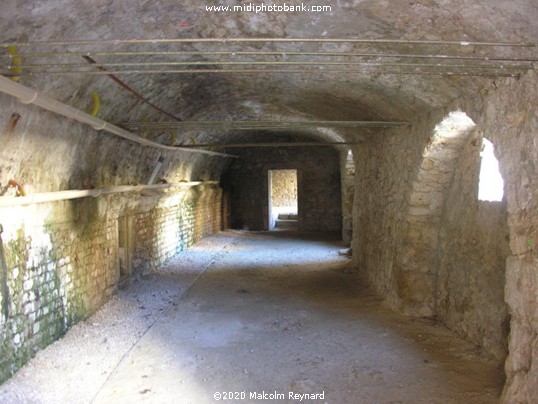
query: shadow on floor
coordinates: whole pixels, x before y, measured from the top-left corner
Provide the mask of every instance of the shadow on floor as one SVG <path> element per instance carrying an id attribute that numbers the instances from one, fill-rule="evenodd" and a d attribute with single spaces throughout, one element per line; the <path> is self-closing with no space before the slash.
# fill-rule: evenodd
<path id="1" fill-rule="evenodd" d="M 474 346 L 460 339 L 443 327 L 429 320 L 404 318 L 384 308 L 380 301 L 361 283 L 357 275 L 347 273 L 348 259 L 338 256 L 339 242 L 318 234 L 305 236 L 297 233 L 272 232 L 261 233 L 243 232 L 226 250 L 158 322 L 147 333 L 118 367 L 99 394 L 97 402 L 121 401 L 130 402 L 142 398 L 157 402 L 181 396 L 184 402 L 214 402 L 213 393 L 225 391 L 249 394 L 263 391 L 284 394 L 285 399 L 274 402 L 293 402 L 288 393 L 324 394 L 324 401 L 343 403 L 383 403 L 387 402 L 424 403 L 484 403 L 496 401 L 502 386 L 502 374 L 494 363 L 481 356 Z"/>

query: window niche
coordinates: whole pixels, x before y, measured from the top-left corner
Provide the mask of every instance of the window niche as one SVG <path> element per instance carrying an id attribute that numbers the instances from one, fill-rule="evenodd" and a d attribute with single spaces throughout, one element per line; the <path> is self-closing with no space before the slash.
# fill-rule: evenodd
<path id="1" fill-rule="evenodd" d="M 487 139 L 483 137 L 482 150 L 480 154 L 481 160 L 479 179 L 478 196 L 479 201 L 492 201 L 490 202 L 502 201 L 504 194 L 504 182 L 500 172 L 497 158 L 495 157 L 493 144 Z"/>

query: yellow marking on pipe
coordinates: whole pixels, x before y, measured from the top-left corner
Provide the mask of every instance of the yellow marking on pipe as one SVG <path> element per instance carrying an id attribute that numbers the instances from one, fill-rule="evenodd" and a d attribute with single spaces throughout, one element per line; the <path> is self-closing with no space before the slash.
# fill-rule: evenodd
<path id="1" fill-rule="evenodd" d="M 171 131 L 170 139 L 170 143 L 171 145 L 175 145 L 176 137 L 175 131 Z"/>
<path id="2" fill-rule="evenodd" d="M 16 46 L 9 45 L 7 48 L 8 53 L 11 55 L 12 66 L 10 68 L 14 75 L 10 77 L 12 81 L 18 82 L 20 78 L 20 74 L 22 73 L 22 67 L 21 69 L 22 61 L 22 60 L 18 53 Z"/>
<path id="3" fill-rule="evenodd" d="M 91 112 L 91 116 L 97 116 L 98 113 L 100 108 L 100 99 L 98 94 L 95 90 L 92 94 L 93 103 L 93 107 Z"/>
<path id="4" fill-rule="evenodd" d="M 194 136 L 191 136 L 190 138 L 192 142 L 193 145 L 196 145 L 196 138 L 195 140 Z"/>

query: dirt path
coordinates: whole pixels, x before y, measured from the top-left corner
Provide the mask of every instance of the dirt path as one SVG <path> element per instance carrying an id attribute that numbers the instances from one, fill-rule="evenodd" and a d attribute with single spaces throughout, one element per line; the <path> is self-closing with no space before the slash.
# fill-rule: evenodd
<path id="1" fill-rule="evenodd" d="M 41 353 L 13 378 L 0 388 L 0 402 L 62 402 L 129 403 L 134 402 L 215 403 L 214 393 L 237 392 L 236 399 L 221 402 L 296 402 L 305 394 L 318 394 L 319 399 L 306 402 L 332 403 L 496 403 L 502 384 L 502 374 L 494 363 L 479 355 L 474 346 L 457 338 L 446 329 L 427 320 L 409 320 L 390 312 L 360 284 L 357 276 L 345 270 L 349 261 L 337 254 L 340 245 L 332 241 L 286 237 L 285 233 L 221 233 L 180 256 L 163 273 L 135 285 L 117 297 L 123 304 L 112 302 L 95 316 Z M 111 316 L 109 312 L 119 305 L 127 312 L 123 345 L 110 347 L 112 326 L 99 318 L 122 320 L 125 313 Z M 272 395 L 285 400 L 255 400 Z M 300 394 L 292 401 L 289 393 Z M 94 330 L 99 336 L 87 338 Z M 140 302 L 141 296 L 147 296 L 147 302 Z M 110 354 L 99 357 L 101 350 Z M 205 247 L 213 247 L 212 254 Z"/>

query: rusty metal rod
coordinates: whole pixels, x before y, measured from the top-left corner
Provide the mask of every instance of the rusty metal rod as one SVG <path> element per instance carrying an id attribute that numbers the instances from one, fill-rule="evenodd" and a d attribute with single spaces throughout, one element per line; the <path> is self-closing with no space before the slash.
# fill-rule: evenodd
<path id="1" fill-rule="evenodd" d="M 182 120 L 171 113 L 163 109 L 150 101 L 135 90 L 130 86 L 120 79 L 113 74 L 109 72 L 92 58 L 90 56 L 84 55 L 83 58 L 90 63 L 96 66 L 99 71 L 110 73 L 106 75 L 123 88 L 128 91 L 143 102 L 148 105 L 154 109 L 171 118 L 178 122 Z"/>

